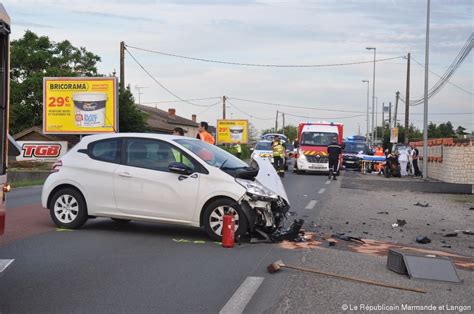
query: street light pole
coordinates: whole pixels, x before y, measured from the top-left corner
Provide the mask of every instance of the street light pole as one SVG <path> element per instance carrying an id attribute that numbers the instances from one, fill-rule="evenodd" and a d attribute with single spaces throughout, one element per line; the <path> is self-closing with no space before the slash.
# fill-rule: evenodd
<path id="1" fill-rule="evenodd" d="M 369 50 L 373 50 L 374 52 L 373 74 L 373 79 L 372 98 L 372 130 L 371 139 L 372 145 L 374 141 L 374 130 L 373 132 L 374 124 L 374 116 L 375 98 L 375 74 L 376 56 L 376 48 L 374 47 L 368 47 L 365 49 Z"/>
<path id="2" fill-rule="evenodd" d="M 427 180 L 427 172 L 428 150 L 428 82 L 429 60 L 429 41 L 430 7 L 430 0 L 427 0 L 427 10 L 426 31 L 426 35 L 425 58 L 425 70 L 424 93 L 424 119 L 423 123 L 424 127 L 423 136 L 423 178 Z"/>
<path id="3" fill-rule="evenodd" d="M 366 142 L 369 142 L 369 94 L 370 96 L 369 89 L 369 80 L 362 80 L 363 83 L 367 83 L 367 111 L 366 116 L 367 120 L 366 135 Z"/>
<path id="4" fill-rule="evenodd" d="M 375 97 L 375 105 L 376 103 L 375 108 L 375 141 L 377 141 L 378 137 L 378 132 L 377 128 L 378 124 L 378 97 Z"/>

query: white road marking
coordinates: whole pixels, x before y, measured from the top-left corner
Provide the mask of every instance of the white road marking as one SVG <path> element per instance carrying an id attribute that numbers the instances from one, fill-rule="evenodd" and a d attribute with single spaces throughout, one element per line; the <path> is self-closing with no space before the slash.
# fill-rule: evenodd
<path id="1" fill-rule="evenodd" d="M 219 314 L 236 313 L 242 313 L 254 294 L 262 283 L 265 277 L 247 277 L 231 298 L 229 300 L 220 311 Z"/>
<path id="2" fill-rule="evenodd" d="M 325 188 L 321 188 L 318 192 L 318 194 L 320 194 L 324 193 L 326 189 Z"/>
<path id="3" fill-rule="evenodd" d="M 305 208 L 305 209 L 309 209 L 309 210 L 313 209 L 316 205 L 318 201 L 316 200 L 311 200 L 307 205 Z"/>
<path id="4" fill-rule="evenodd" d="M 324 183 L 327 185 L 328 185 L 333 181 L 329 180 L 328 180 Z"/>
<path id="5" fill-rule="evenodd" d="M 5 271 L 7 267 L 13 263 L 14 259 L 0 259 L 0 275 Z"/>

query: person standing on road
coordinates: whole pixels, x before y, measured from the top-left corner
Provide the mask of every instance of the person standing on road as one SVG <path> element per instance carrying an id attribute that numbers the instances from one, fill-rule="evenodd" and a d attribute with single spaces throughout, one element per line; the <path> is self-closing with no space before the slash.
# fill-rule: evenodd
<path id="1" fill-rule="evenodd" d="M 237 142 L 234 146 L 234 147 L 236 151 L 236 157 L 240 159 L 241 159 L 242 149 L 242 147 L 240 143 L 241 142 Z"/>
<path id="2" fill-rule="evenodd" d="M 273 157 L 274 162 L 274 166 L 280 176 L 284 176 L 284 167 L 283 162 L 284 164 L 284 159 L 285 149 L 278 136 L 273 137 L 272 145 Z"/>
<path id="3" fill-rule="evenodd" d="M 201 121 L 198 127 L 199 134 L 198 132 L 197 138 L 212 145 L 216 144 L 215 143 L 214 137 L 208 131 L 208 123 L 204 121 Z"/>
<path id="4" fill-rule="evenodd" d="M 342 147 L 338 144 L 336 135 L 332 139 L 332 143 L 328 145 L 329 163 L 329 175 L 328 177 L 330 180 L 332 176 L 333 180 L 337 180 L 336 177 L 337 172 L 339 168 L 339 159 L 340 155 L 342 152 Z"/>
<path id="5" fill-rule="evenodd" d="M 414 175 L 415 176 L 420 176 L 421 174 L 421 173 L 418 166 L 419 152 L 417 148 L 412 144 L 411 145 L 411 157 L 413 165 Z"/>

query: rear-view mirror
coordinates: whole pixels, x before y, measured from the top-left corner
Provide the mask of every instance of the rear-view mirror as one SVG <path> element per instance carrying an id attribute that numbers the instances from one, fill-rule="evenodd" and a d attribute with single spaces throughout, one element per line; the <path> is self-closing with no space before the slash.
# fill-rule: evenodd
<path id="1" fill-rule="evenodd" d="M 175 173 L 183 175 L 189 175 L 193 173 L 193 170 L 189 167 L 182 163 L 176 162 L 172 163 L 168 166 L 169 171 Z"/>

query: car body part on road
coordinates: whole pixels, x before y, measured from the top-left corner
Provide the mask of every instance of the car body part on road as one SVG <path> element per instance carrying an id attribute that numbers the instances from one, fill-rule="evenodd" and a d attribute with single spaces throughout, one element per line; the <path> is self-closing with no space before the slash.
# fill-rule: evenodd
<path id="1" fill-rule="evenodd" d="M 227 207 L 234 216 L 236 236 L 259 231 L 269 235 L 281 228 L 290 206 L 286 192 L 281 181 L 273 167 L 268 161 L 259 159 L 254 162 L 252 167 L 220 148 L 195 139 L 169 135 L 134 133 L 94 135 L 85 137 L 59 161 L 55 163 L 54 168 L 43 186 L 42 195 L 42 206 L 50 210 L 52 220 L 60 228 L 79 228 L 91 217 L 106 217 L 122 220 L 152 221 L 198 227 L 202 226 L 210 238 L 221 241 L 224 213 Z"/>
<path id="2" fill-rule="evenodd" d="M 414 292 L 421 293 L 426 293 L 426 291 L 421 289 L 404 287 L 385 283 L 374 281 L 367 279 L 341 275 L 317 270 L 300 267 L 293 266 L 284 264 L 281 260 L 279 260 L 267 266 L 267 271 L 270 273 L 274 273 L 278 271 L 282 268 L 292 269 L 297 271 L 308 272 L 316 274 L 323 275 L 340 279 L 348 280 L 361 283 L 365 283 L 371 285 L 401 290 Z"/>
<path id="3" fill-rule="evenodd" d="M 294 171 L 298 174 L 302 172 L 310 172 L 329 173 L 329 159 L 327 147 L 332 141 L 333 137 L 336 137 L 339 145 L 343 145 L 343 124 L 337 123 L 323 122 L 305 123 L 300 123 L 298 127 L 298 139 L 297 143 L 298 148 L 294 164 Z M 342 153 L 339 159 L 339 170 L 342 163 Z"/>
<path id="4" fill-rule="evenodd" d="M 425 255 L 415 254 L 398 250 L 390 249 L 388 253 L 387 264 L 387 268 L 398 273 L 407 275 L 411 278 L 420 279 L 424 279 L 453 282 L 458 283 L 462 282 L 458 275 L 455 266 L 450 258 L 431 255 Z"/>

